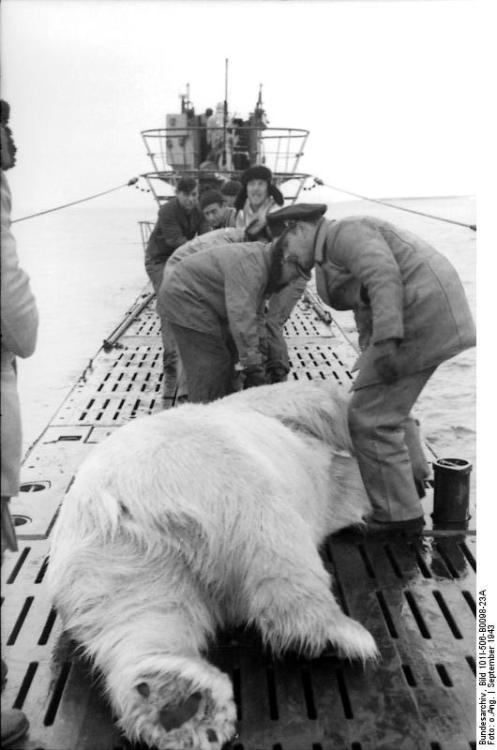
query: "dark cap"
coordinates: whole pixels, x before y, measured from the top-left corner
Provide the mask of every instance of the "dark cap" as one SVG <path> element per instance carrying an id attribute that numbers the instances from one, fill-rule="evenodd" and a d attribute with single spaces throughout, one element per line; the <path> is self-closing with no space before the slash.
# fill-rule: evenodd
<path id="1" fill-rule="evenodd" d="M 314 222 L 318 221 L 326 212 L 328 208 L 326 204 L 316 204 L 301 203 L 287 206 L 267 214 L 266 221 L 272 234 L 276 236 L 282 233 L 289 223 L 301 221 Z"/>
<path id="2" fill-rule="evenodd" d="M 7 101 L 1 100 L 0 103 L 0 125 L 7 125 L 10 115 L 10 106 Z"/>
<path id="3" fill-rule="evenodd" d="M 242 188 L 242 184 L 235 180 L 227 180 L 221 187 L 221 193 L 224 195 L 236 196 Z"/>
<path id="4" fill-rule="evenodd" d="M 217 204 L 224 205 L 224 200 L 223 196 L 220 191 L 214 190 L 207 190 L 201 195 L 200 202 L 200 207 L 203 209 L 213 204 Z"/>
<path id="5" fill-rule="evenodd" d="M 183 177 L 178 181 L 176 186 L 177 192 L 187 193 L 191 193 L 193 191 L 197 188 L 197 183 L 195 179 L 191 177 L 185 176 L 187 177 Z"/>

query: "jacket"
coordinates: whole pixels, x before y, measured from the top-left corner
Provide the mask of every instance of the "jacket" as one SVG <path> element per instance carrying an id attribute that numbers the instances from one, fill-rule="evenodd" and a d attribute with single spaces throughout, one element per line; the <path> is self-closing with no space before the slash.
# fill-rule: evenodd
<path id="1" fill-rule="evenodd" d="M 214 245 L 243 242 L 245 230 L 239 228 L 227 227 L 210 231 L 202 235 L 196 237 L 177 248 L 170 257 L 164 270 L 163 279 L 169 275 L 177 264 L 189 256 Z"/>
<path id="2" fill-rule="evenodd" d="M 264 309 L 271 257 L 271 245 L 260 242 L 241 242 L 212 246 L 185 258 L 175 266 L 171 274 L 167 274 L 159 291 L 158 306 L 169 321 L 181 326 L 213 335 L 221 335 L 224 328 L 228 327 L 235 342 L 241 365 L 245 367 L 262 364 L 260 345 L 265 336 Z"/>
<path id="3" fill-rule="evenodd" d="M 354 384 L 355 389 L 381 382 L 374 363 L 373 344 L 389 338 L 398 339 L 397 362 L 400 377 L 436 366 L 477 343 L 475 327 L 466 296 L 457 272 L 446 257 L 415 235 L 383 220 L 365 216 L 356 216 L 333 222 L 322 220 L 315 239 L 316 284 L 318 293 L 325 303 L 336 309 L 354 309 L 362 352 L 355 367 L 359 372 Z"/>
<path id="4" fill-rule="evenodd" d="M 185 211 L 181 205 L 177 196 L 160 207 L 156 224 L 150 236 L 145 253 L 145 267 L 164 264 L 175 250 L 196 235 L 209 231 L 210 227 L 198 206 L 194 206 L 191 212 Z"/>
<path id="5" fill-rule="evenodd" d="M 243 208 L 236 213 L 235 224 L 236 227 L 247 227 L 256 219 L 261 219 L 265 217 L 268 212 L 279 208 L 279 207 L 271 196 L 269 196 L 256 212 L 252 209 L 248 200 L 246 200 Z"/>
<path id="6" fill-rule="evenodd" d="M 11 198 L 9 187 L 3 171 L 1 178 L 1 369 L 1 497 L 10 497 L 18 495 L 22 445 L 21 418 L 15 364 L 16 356 L 24 358 L 30 356 L 34 351 L 36 343 L 38 324 L 38 314 L 34 297 L 31 290 L 28 275 L 20 268 L 16 248 L 16 244 L 10 228 Z"/>

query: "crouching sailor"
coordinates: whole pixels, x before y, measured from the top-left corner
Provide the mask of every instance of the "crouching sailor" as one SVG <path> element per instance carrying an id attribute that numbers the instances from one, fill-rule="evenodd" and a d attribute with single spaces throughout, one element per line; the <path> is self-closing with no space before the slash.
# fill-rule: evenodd
<path id="1" fill-rule="evenodd" d="M 208 402 L 232 392 L 235 364 L 238 358 L 244 370 L 246 388 L 268 382 L 264 360 L 266 333 L 264 309 L 266 299 L 283 289 L 290 283 L 303 275 L 308 279 L 310 274 L 292 261 L 288 263 L 278 239 L 271 243 L 257 241 L 210 244 L 201 251 L 188 255 L 166 273 L 159 291 L 158 302 L 163 315 L 169 320 L 178 346 L 187 381 L 189 402 Z M 313 209 L 315 217 L 321 216 L 327 208 L 323 205 Z"/>
<path id="2" fill-rule="evenodd" d="M 411 423 L 410 412 L 427 381 L 442 362 L 475 345 L 475 327 L 462 285 L 457 273 L 447 258 L 419 237 L 384 220 L 366 216 L 356 216 L 333 221 L 324 218 L 316 221 L 310 204 L 296 204 L 268 214 L 267 221 L 273 234 L 280 234 L 284 255 L 307 269 L 316 266 L 317 291 L 325 303 L 338 310 L 353 309 L 355 316 L 361 352 L 354 369 L 359 371 L 354 383 L 348 414 L 349 426 L 360 469 L 373 509 L 373 516 L 367 528 L 368 533 L 403 530 L 409 532 L 420 531 L 424 523 L 422 508 L 414 479 L 411 458 L 405 433 Z"/>

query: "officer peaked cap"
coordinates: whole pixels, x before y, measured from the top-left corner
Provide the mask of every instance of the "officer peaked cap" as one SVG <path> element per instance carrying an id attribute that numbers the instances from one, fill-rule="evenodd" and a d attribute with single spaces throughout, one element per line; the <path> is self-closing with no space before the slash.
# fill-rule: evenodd
<path id="1" fill-rule="evenodd" d="M 311 222 L 319 220 L 327 211 L 327 204 L 320 204 L 301 203 L 287 206 L 267 214 L 266 220 L 271 232 L 275 236 L 281 234 L 290 222 L 306 221 Z"/>

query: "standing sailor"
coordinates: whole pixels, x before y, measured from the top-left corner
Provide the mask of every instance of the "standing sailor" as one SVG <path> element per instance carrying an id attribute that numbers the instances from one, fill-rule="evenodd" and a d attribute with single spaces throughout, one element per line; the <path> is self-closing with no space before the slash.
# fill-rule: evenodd
<path id="1" fill-rule="evenodd" d="M 310 203 L 284 208 L 269 215 L 268 223 L 273 233 L 280 233 L 285 254 L 296 255 L 304 268 L 316 267 L 317 291 L 326 304 L 340 310 L 350 309 L 354 311 L 362 352 L 354 368 L 358 370 L 349 407 L 349 426 L 363 480 L 373 507 L 373 514 L 367 528 L 368 533 L 401 530 L 417 532 L 423 527 L 423 512 L 416 487 L 406 437 L 410 413 L 420 393 L 439 364 L 476 344 L 475 327 L 461 281 L 451 263 L 440 253 L 419 237 L 384 220 L 366 216 L 349 217 L 336 221 L 324 220 L 310 222 L 306 216 Z"/>
<path id="2" fill-rule="evenodd" d="M 15 239 L 11 231 L 11 198 L 10 189 L 4 172 L 13 167 L 16 160 L 16 148 L 9 125 L 10 109 L 8 103 L 2 100 L 0 104 L 1 174 L 1 378 L 1 553 L 2 563 L 5 549 L 18 551 L 15 527 L 9 509 L 9 500 L 19 494 L 22 451 L 22 431 L 20 405 L 17 384 L 16 357 L 26 358 L 33 354 L 36 343 L 38 327 L 38 311 L 28 276 L 19 264 Z M 1 709 L 1 747 L 10 747 L 27 733 L 30 722 L 20 709 Z M 2 689 L 7 673 L 7 665 L 1 660 L 1 675 Z"/>
<path id="3" fill-rule="evenodd" d="M 198 205 L 198 187 L 196 181 L 189 177 L 183 177 L 178 181 L 176 195 L 159 209 L 157 222 L 150 236 L 145 254 L 145 268 L 156 294 L 160 286 L 165 265 L 171 254 L 180 246 L 197 235 L 209 231 L 209 226 Z M 177 383 L 177 352 L 175 343 L 166 318 L 161 317 L 161 330 L 163 345 L 164 387 L 164 397 L 173 396 Z"/>

